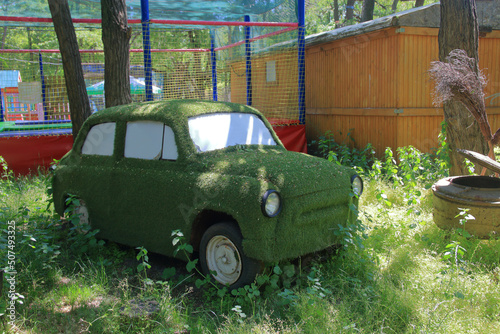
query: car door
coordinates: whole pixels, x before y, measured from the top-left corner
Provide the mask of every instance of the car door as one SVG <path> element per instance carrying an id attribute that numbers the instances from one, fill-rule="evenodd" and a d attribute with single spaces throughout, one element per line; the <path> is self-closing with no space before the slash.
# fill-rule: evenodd
<path id="1" fill-rule="evenodd" d="M 186 172 L 186 165 L 178 161 L 179 154 L 174 133 L 171 127 L 160 122 L 152 121 L 134 121 L 126 123 L 126 127 L 123 158 L 117 163 L 112 176 L 112 187 L 115 194 L 112 209 L 114 220 L 119 222 L 114 237 L 116 241 L 133 246 L 142 246 L 151 251 L 166 254 L 172 254 L 171 232 L 175 229 L 182 229 L 185 225 L 179 215 L 178 204 L 176 200 L 181 192 L 185 190 L 179 181 Z"/>
<path id="2" fill-rule="evenodd" d="M 71 169 L 65 177 L 72 178 L 72 187 L 66 193 L 76 196 L 79 200 L 83 200 L 88 210 L 92 228 L 105 231 L 110 217 L 110 212 L 108 202 L 110 194 L 110 183 L 109 183 L 115 160 L 114 152 L 116 132 L 116 122 L 105 122 L 96 124 L 90 127 L 81 146 L 78 150 L 79 156 L 78 163 L 69 168 Z"/>

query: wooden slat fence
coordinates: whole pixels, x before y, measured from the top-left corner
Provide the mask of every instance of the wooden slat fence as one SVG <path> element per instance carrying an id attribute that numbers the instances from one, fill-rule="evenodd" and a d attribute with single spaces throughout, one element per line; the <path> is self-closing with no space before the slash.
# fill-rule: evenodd
<path id="1" fill-rule="evenodd" d="M 346 138 L 349 132 L 354 139 L 356 147 L 361 148 L 370 142 L 375 147 L 378 156 L 382 156 L 386 147 L 394 148 L 411 145 L 424 152 L 429 152 L 438 145 L 438 135 L 444 118 L 442 108 L 433 105 L 432 94 L 433 86 L 427 74 L 431 61 L 438 60 L 437 28 L 427 28 L 401 27 L 403 28 L 389 28 L 366 34 L 311 47 L 306 50 L 306 125 L 308 141 L 316 139 L 327 131 L 331 131 L 338 142 L 351 142 Z M 486 89 L 486 101 L 489 120 L 493 131 L 500 127 L 500 37 L 500 31 L 493 31 L 480 38 L 479 49 L 480 65 L 489 80 Z"/>

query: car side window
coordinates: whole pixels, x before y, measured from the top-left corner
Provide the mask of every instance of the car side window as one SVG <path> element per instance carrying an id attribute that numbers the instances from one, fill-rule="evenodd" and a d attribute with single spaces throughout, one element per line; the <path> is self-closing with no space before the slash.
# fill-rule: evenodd
<path id="1" fill-rule="evenodd" d="M 175 136 L 173 130 L 168 126 L 165 125 L 164 127 L 163 146 L 162 159 L 171 160 L 177 160 L 178 156 L 177 145 L 176 147 Z"/>
<path id="2" fill-rule="evenodd" d="M 111 122 L 103 123 L 94 125 L 89 131 L 85 139 L 84 143 L 82 147 L 81 153 L 85 155 L 92 155 L 111 156 L 113 153 L 116 124 L 117 123 Z"/>
<path id="3" fill-rule="evenodd" d="M 157 160 L 161 159 L 174 160 L 178 159 L 178 154 L 174 134 L 171 128 L 159 122 L 147 121 L 137 121 L 133 122 L 128 122 L 126 131 L 124 156 L 127 158 L 134 158 L 150 160 Z"/>
<path id="4" fill-rule="evenodd" d="M 156 160 L 160 159 L 162 151 L 163 128 L 163 124 L 159 122 L 145 121 L 138 121 L 134 122 L 128 122 L 126 131 L 124 156 L 128 158 L 135 158 L 151 160 Z"/>

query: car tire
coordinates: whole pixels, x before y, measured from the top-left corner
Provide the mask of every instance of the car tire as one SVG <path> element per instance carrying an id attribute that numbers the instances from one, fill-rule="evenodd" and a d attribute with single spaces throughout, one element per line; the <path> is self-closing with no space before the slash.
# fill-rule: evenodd
<path id="1" fill-rule="evenodd" d="M 213 225 L 204 233 L 200 243 L 200 263 L 202 271 L 205 275 L 211 275 L 219 283 L 233 289 L 238 288 L 251 283 L 255 280 L 256 275 L 261 272 L 262 266 L 262 261 L 249 258 L 244 254 L 242 246 L 242 236 L 238 226 L 234 223 L 223 222 Z"/>
<path id="2" fill-rule="evenodd" d="M 75 219 L 71 219 L 72 223 L 76 227 L 78 232 L 84 234 L 90 231 L 91 225 L 88 209 L 86 204 L 82 199 L 77 199 L 78 204 L 75 203 L 73 209 L 71 213 L 71 218 L 77 215 L 79 216 Z"/>

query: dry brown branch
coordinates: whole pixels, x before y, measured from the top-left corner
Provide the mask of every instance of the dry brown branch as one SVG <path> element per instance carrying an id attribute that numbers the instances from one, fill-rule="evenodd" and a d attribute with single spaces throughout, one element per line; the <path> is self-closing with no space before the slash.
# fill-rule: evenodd
<path id="1" fill-rule="evenodd" d="M 431 67 L 429 71 L 431 77 L 435 82 L 434 103 L 437 104 L 453 99 L 461 102 L 465 106 L 478 122 L 482 134 L 487 142 L 492 146 L 497 145 L 500 141 L 500 129 L 493 135 L 487 118 L 486 109 L 484 101 L 484 89 L 486 82 L 484 75 L 478 68 L 477 64 L 474 58 L 469 58 L 464 50 L 457 49 L 452 51 L 446 58 L 448 62 L 435 61 L 431 63 Z"/>

